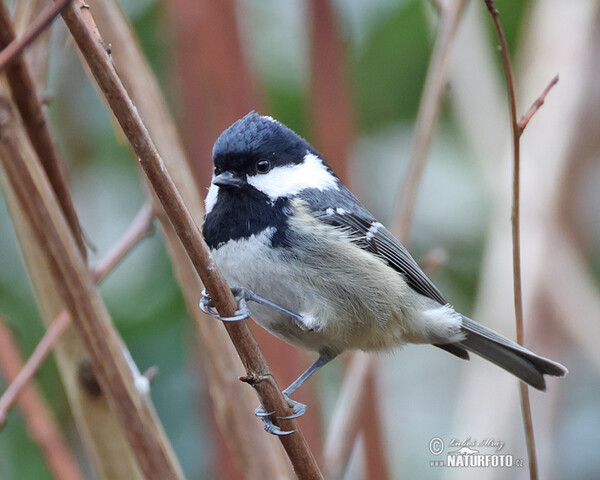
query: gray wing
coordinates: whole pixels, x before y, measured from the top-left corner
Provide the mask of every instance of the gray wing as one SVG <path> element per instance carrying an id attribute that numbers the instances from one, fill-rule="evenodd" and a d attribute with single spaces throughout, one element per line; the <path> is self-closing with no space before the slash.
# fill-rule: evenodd
<path id="1" fill-rule="evenodd" d="M 421 269 L 406 249 L 384 226 L 378 222 L 362 207 L 357 213 L 356 208 L 351 212 L 342 207 L 330 208 L 314 212 L 316 217 L 323 222 L 345 230 L 359 247 L 374 254 L 386 262 L 391 267 L 400 273 L 411 288 L 419 293 L 444 305 L 448 303 L 442 294 Z"/>
<path id="2" fill-rule="evenodd" d="M 395 270 L 401 274 L 409 286 L 417 292 L 443 305 L 448 303 L 442 294 L 421 269 L 403 245 L 381 224 L 360 203 L 340 182 L 338 191 L 328 190 L 328 196 L 311 189 L 306 190 L 299 195 L 306 203 L 315 217 L 325 223 L 345 230 L 359 247 L 379 257 Z M 455 344 L 437 344 L 436 346 L 463 359 L 469 359 L 468 353 L 462 346 Z"/>

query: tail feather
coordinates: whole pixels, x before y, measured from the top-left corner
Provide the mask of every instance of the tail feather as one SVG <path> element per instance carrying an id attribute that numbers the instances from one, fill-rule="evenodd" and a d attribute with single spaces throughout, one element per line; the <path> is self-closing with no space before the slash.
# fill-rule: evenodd
<path id="1" fill-rule="evenodd" d="M 544 376 L 545 374 L 553 376 L 564 376 L 568 371 L 565 367 L 558 363 L 533 353 L 522 346 L 481 325 L 464 316 L 462 328 L 466 335 L 464 340 L 457 344 L 466 349 L 481 356 L 516 376 L 533 387 L 544 391 L 546 387 Z"/>

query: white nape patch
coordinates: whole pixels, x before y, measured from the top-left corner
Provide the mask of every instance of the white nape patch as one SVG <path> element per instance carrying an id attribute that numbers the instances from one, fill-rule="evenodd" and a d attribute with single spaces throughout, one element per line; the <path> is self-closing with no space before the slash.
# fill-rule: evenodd
<path id="1" fill-rule="evenodd" d="M 382 227 L 382 224 L 378 222 L 373 222 L 367 232 L 365 237 L 367 241 L 371 241 L 374 237 L 379 229 L 380 228 Z"/>
<path id="2" fill-rule="evenodd" d="M 208 191 L 207 195 L 205 199 L 205 206 L 206 214 L 210 213 L 210 212 L 214 206 L 217 200 L 217 199 L 219 188 L 218 186 L 211 183 L 211 185 Z"/>
<path id="3" fill-rule="evenodd" d="M 425 310 L 423 313 L 424 326 L 427 332 L 434 338 L 451 342 L 462 341 L 465 335 L 461 332 L 462 318 L 461 314 L 457 313 L 451 305 L 447 304 L 438 308 Z"/>
<path id="4" fill-rule="evenodd" d="M 318 157 L 311 153 L 307 152 L 302 163 L 298 164 L 282 166 L 274 168 L 266 174 L 258 174 L 247 177 L 248 183 L 267 195 L 273 201 L 285 196 L 292 196 L 303 190 L 310 188 L 314 188 L 320 190 L 324 190 L 333 188 L 338 189 L 336 178 L 330 173 Z"/>

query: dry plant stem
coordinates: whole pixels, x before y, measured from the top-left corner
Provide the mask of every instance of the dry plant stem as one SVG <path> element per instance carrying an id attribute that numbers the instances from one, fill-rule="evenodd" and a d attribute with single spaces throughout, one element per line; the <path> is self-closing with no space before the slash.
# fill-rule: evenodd
<path id="1" fill-rule="evenodd" d="M 507 85 L 511 119 L 513 152 L 513 183 L 512 188 L 513 194 L 511 223 L 512 221 L 513 267 L 514 297 L 516 328 L 516 340 L 521 346 L 524 342 L 523 312 L 521 275 L 520 222 L 520 137 L 523 130 L 517 119 L 515 87 L 507 42 L 499 20 L 499 16 L 492 0 L 484 0 L 489 11 L 500 40 L 501 48 L 500 48 L 504 71 Z M 519 385 L 522 413 L 528 453 L 530 479 L 534 480 L 539 477 L 538 470 L 537 457 L 529 391 L 526 383 L 520 382 Z"/>
<path id="2" fill-rule="evenodd" d="M 211 296 L 221 316 L 234 316 L 237 306 L 225 280 L 217 267 L 199 230 L 184 204 L 128 94 L 125 90 L 102 43 L 84 19 L 79 4 L 72 4 L 63 11 L 63 18 L 114 114 L 139 159 L 140 163 L 198 273 Z M 246 369 L 249 383 L 253 385 L 267 411 L 274 411 L 277 417 L 289 415 L 289 407 L 271 374 L 267 364 L 245 322 L 235 322 L 224 324 Z M 280 420 L 279 424 L 285 430 L 296 430 L 293 434 L 279 437 L 287 453 L 299 478 L 322 478 L 317 465 L 294 420 Z"/>
<path id="3" fill-rule="evenodd" d="M 7 413 L 21 395 L 28 383 L 35 375 L 65 330 L 71 323 L 72 318 L 68 310 L 63 310 L 50 324 L 41 340 L 18 374 L 12 379 L 10 384 L 0 398 L 0 428 L 6 420 Z M 97 267 L 92 270 L 92 274 L 96 283 L 100 283 L 132 249 L 141 240 L 151 232 L 153 215 L 151 205 L 145 205 L 136 216 L 127 232 L 115 246 L 100 262 Z"/>
<path id="4" fill-rule="evenodd" d="M 394 211 L 399 213 L 392 225 L 392 231 L 401 241 L 405 241 L 408 233 L 415 207 L 418 190 L 437 123 L 446 84 L 449 60 L 457 31 L 467 0 L 458 0 L 444 5 L 442 9 L 440 32 L 437 36 L 418 111 L 410 162 L 408 172 L 396 200 Z"/>
<path id="5" fill-rule="evenodd" d="M 18 405 L 23 413 L 29 435 L 41 450 L 52 476 L 58 480 L 79 480 L 84 478 L 73 453 L 69 448 L 63 436 L 61 429 L 56 423 L 51 411 L 35 385 L 30 385 L 23 393 Z M 22 359 L 12 334 L 0 317 L 0 366 L 7 381 L 12 381 L 22 368 Z"/>
<path id="6" fill-rule="evenodd" d="M 66 7 L 70 0 L 60 0 L 32 23 L 32 27 L 17 41 L 9 13 L 4 3 L 0 1 L 0 48 L 7 47 L 0 54 L 2 68 L 6 68 L 6 75 L 10 89 L 31 143 L 47 175 L 82 254 L 86 252 L 83 239 L 81 227 L 74 208 L 67 184 L 66 176 L 56 148 L 52 139 L 45 114 L 35 85 L 23 56 L 19 55 L 20 51 L 33 41 L 50 23 L 57 14 Z"/>
<path id="7" fill-rule="evenodd" d="M 12 26 L 8 29 L 4 31 L 4 35 L 9 35 L 12 33 L 13 40 L 7 45 L 2 46 L 3 50 L 0 53 L 0 71 L 4 70 L 10 63 L 15 60 L 18 55 L 28 46 L 51 24 L 54 19 L 60 12 L 71 0 L 60 0 L 55 3 L 42 14 L 33 22 L 25 33 L 17 39 L 12 31 Z M 2 16 L 3 27 L 7 26 L 7 19 L 10 23 L 10 17 L 5 17 L 8 12 L 5 7 Z"/>

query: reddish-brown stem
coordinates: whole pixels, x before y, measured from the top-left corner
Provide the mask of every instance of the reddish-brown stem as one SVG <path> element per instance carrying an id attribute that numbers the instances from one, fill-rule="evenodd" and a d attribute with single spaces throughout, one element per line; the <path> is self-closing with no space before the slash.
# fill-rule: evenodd
<path id="1" fill-rule="evenodd" d="M 346 184 L 349 180 L 349 158 L 354 135 L 354 117 L 350 97 L 347 67 L 344 61 L 345 56 L 335 10 L 332 0 L 310 0 L 308 4 L 310 23 L 311 49 L 311 124 L 316 147 L 322 154 L 336 174 Z"/>
<path id="2" fill-rule="evenodd" d="M 139 159 L 140 164 L 171 222 L 203 283 L 210 294 L 220 315 L 226 317 L 235 315 L 237 306 L 226 282 L 213 259 L 198 227 L 194 222 L 171 178 L 148 132 L 119 77 L 97 31 L 90 27 L 94 22 L 88 9 L 78 2 L 67 7 L 63 12 L 63 18 L 115 116 Z M 225 322 L 225 327 L 245 367 L 250 381 L 267 411 L 274 411 L 276 417 L 283 417 L 290 414 L 289 406 L 281 393 L 255 340 L 252 336 L 245 322 Z M 300 478 L 322 478 L 318 467 L 294 419 L 277 420 L 281 428 L 296 432 L 279 438 Z"/>
<path id="3" fill-rule="evenodd" d="M 68 310 L 63 310 L 51 323 L 32 354 L 16 376 L 12 379 L 10 384 L 0 398 L 0 428 L 5 421 L 8 412 L 23 392 L 29 382 L 35 375 L 62 334 L 71 323 L 72 318 Z M 92 275 L 97 283 L 102 281 L 131 250 L 138 242 L 150 233 L 152 225 L 153 213 L 150 205 L 145 205 L 136 216 L 127 232 L 120 240 L 92 271 Z"/>
<path id="4" fill-rule="evenodd" d="M 25 60 L 19 53 L 47 28 L 56 15 L 60 12 L 69 4 L 70 0 L 60 0 L 34 21 L 26 33 L 17 40 L 15 34 L 9 12 L 4 3 L 0 1 L 0 48 L 5 48 L 0 54 L 0 69 L 5 68 L 10 90 L 32 145 L 46 173 L 81 252 L 85 256 L 86 252 L 81 227 L 70 196 L 62 163 L 51 136 L 43 106 Z"/>
<path id="5" fill-rule="evenodd" d="M 521 135 L 533 116 L 541 107 L 544 103 L 546 97 L 552 88 L 558 83 L 560 75 L 556 74 L 543 91 L 540 95 L 533 103 L 527 112 L 526 112 L 518 123 L 519 129 L 519 135 Z"/>
<path id="6" fill-rule="evenodd" d="M 500 49 L 507 86 L 512 130 L 513 158 L 513 185 L 512 214 L 513 276 L 516 329 L 516 340 L 521 346 L 524 342 L 523 311 L 521 273 L 520 224 L 520 138 L 522 130 L 517 119 L 515 87 L 508 46 L 505 35 L 500 23 L 498 12 L 495 7 L 493 0 L 484 0 L 490 13 L 501 44 Z M 519 385 L 522 413 L 528 453 L 530 478 L 534 480 L 538 478 L 538 467 L 530 400 L 528 386 L 521 381 Z"/>
<path id="7" fill-rule="evenodd" d="M 79 480 L 84 478 L 73 453 L 68 446 L 59 427 L 53 417 L 52 412 L 35 386 L 30 384 L 23 392 L 19 401 L 19 406 L 23 413 L 29 434 L 34 442 L 38 445 L 54 478 L 58 480 Z M 11 333 L 0 318 L 0 368 L 8 382 L 16 382 L 16 378 L 23 369 L 23 361 Z M 0 418 L 0 427 L 4 420 Z"/>

